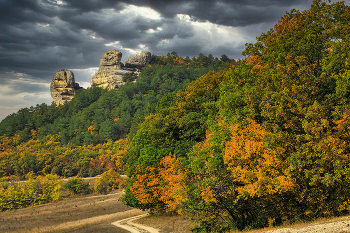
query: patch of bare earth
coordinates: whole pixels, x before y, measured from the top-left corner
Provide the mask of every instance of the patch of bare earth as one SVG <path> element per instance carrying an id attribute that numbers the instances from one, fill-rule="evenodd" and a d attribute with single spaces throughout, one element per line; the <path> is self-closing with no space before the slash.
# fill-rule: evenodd
<path id="1" fill-rule="evenodd" d="M 184 216 L 174 215 L 175 216 L 169 215 L 160 216 L 156 215 L 149 215 L 149 216 L 133 221 L 133 222 L 144 225 L 152 227 L 158 229 L 160 233 L 191 233 L 190 229 L 194 227 L 194 223 L 190 220 Z"/>
<path id="2" fill-rule="evenodd" d="M 124 193 L 120 191 L 116 191 L 107 195 L 102 195 L 63 199 L 55 203 L 51 203 L 10 211 L 0 212 L 0 232 L 59 232 L 115 232 L 123 233 L 128 232 L 109 224 L 112 222 L 144 213 L 142 211 L 125 206 L 119 199 Z"/>
<path id="3" fill-rule="evenodd" d="M 350 216 L 345 217 L 338 217 L 326 219 L 320 219 L 313 222 L 300 223 L 286 226 L 281 226 L 277 228 L 268 228 L 257 230 L 253 230 L 246 233 L 350 233 Z"/>
<path id="4" fill-rule="evenodd" d="M 246 232 L 247 233 L 350 233 L 350 216 L 345 217 L 341 217 L 328 219 L 320 219 L 314 222 L 301 223 L 292 225 L 285 226 L 281 226 L 277 228 L 271 228 L 259 229 Z M 148 215 L 150 216 L 133 221 L 136 223 L 152 227 L 160 230 L 159 233 L 191 233 L 190 229 L 194 227 L 194 222 L 189 220 L 183 216 L 166 216 Z"/>

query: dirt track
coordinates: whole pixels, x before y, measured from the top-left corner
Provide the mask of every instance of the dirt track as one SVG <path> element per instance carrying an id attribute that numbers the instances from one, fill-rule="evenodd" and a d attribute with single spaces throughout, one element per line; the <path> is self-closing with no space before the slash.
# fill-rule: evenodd
<path id="1" fill-rule="evenodd" d="M 125 233 L 126 231 L 118 228 L 110 224 L 112 222 L 144 213 L 139 210 L 133 209 L 124 205 L 118 200 L 122 195 L 122 191 L 118 191 L 111 194 L 76 198 L 72 199 L 66 199 L 56 202 L 22 209 L 3 212 L 0 212 L 0 232 L 85 232 L 114 232 Z"/>
<path id="2" fill-rule="evenodd" d="M 64 233 L 92 233 L 96 232 L 111 233 L 128 233 L 128 231 L 117 227 L 111 223 L 142 214 L 146 213 L 126 206 L 118 200 L 124 192 L 116 191 L 107 195 L 90 196 L 75 198 L 67 198 L 55 203 L 50 203 L 22 209 L 3 212 L 0 212 L 0 233 L 6 232 L 37 233 L 43 232 Z M 314 223 L 304 224 L 299 226 L 295 225 L 280 229 L 263 229 L 250 231 L 250 232 L 283 233 L 336 233 L 350 233 L 350 216 Z M 182 216 L 149 216 L 141 219 L 134 220 L 133 223 L 140 224 L 158 229 L 160 233 L 170 232 L 177 233 L 189 233 L 194 224 Z"/>

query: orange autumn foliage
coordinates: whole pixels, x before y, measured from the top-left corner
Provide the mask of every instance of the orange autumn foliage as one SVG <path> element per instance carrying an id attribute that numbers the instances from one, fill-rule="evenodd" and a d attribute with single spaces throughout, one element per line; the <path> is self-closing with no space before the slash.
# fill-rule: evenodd
<path id="1" fill-rule="evenodd" d="M 13 175 L 24 176 L 30 171 L 39 174 L 45 175 L 51 173 L 54 168 L 58 169 L 63 173 L 72 168 L 74 169 L 72 175 L 76 175 L 82 167 L 86 170 L 91 169 L 95 170 L 110 169 L 120 170 L 124 167 L 122 159 L 124 156 L 128 147 L 128 139 L 121 139 L 116 141 L 108 140 L 106 143 L 94 145 L 81 146 L 77 146 L 70 144 L 62 146 L 60 142 L 60 135 L 49 135 L 41 139 L 33 139 L 16 145 L 17 136 L 14 137 L 0 136 L 0 177 Z"/>
<path id="2" fill-rule="evenodd" d="M 186 194 L 185 175 L 185 170 L 182 169 L 180 161 L 173 156 L 169 155 L 161 159 L 160 163 L 158 168 L 147 167 L 143 170 L 139 167 L 136 171 L 136 179 L 130 188 L 130 189 L 137 199 L 141 204 L 160 203 L 164 203 L 166 211 L 176 211 L 181 212 L 180 206 L 187 198 Z"/>
<path id="3" fill-rule="evenodd" d="M 130 189 L 135 196 L 138 201 L 143 204 L 154 203 L 156 203 L 160 196 L 159 186 L 160 180 L 156 172 L 156 168 L 150 167 L 146 167 L 143 171 L 139 166 L 137 170 L 136 168 L 136 179 L 135 181 L 130 188 Z"/>
<path id="4" fill-rule="evenodd" d="M 205 203 L 209 203 L 213 202 L 217 203 L 218 202 L 216 198 L 215 199 L 215 194 L 213 193 L 213 189 L 210 187 L 205 187 L 204 189 L 203 187 L 201 194 L 200 194 L 202 198 L 205 202 Z"/>
<path id="5" fill-rule="evenodd" d="M 284 192 L 292 190 L 296 185 L 293 180 L 285 171 L 285 169 L 289 164 L 282 158 L 283 148 L 276 148 L 272 149 L 268 147 L 269 133 L 263 127 L 252 120 L 249 120 L 246 126 L 241 127 L 237 125 L 230 126 L 231 134 L 232 132 L 231 140 L 226 143 L 225 148 L 225 152 L 223 156 L 224 161 L 235 176 L 235 181 L 241 182 L 244 185 L 237 188 L 240 194 L 246 193 L 254 197 L 264 195 Z"/>
<path id="6" fill-rule="evenodd" d="M 136 171 L 136 179 L 133 183 L 130 189 L 137 199 L 141 204 L 160 203 L 164 204 L 166 211 L 178 211 L 179 213 L 183 210 L 180 208 L 182 203 L 187 200 L 186 191 L 186 187 L 185 182 L 186 172 L 181 166 L 181 162 L 173 156 L 169 155 L 161 159 L 160 163 L 158 168 L 149 167 L 149 166 L 144 169 L 138 168 Z"/>
<path id="7" fill-rule="evenodd" d="M 162 184 L 160 188 L 160 194 L 161 192 L 160 200 L 164 202 L 167 206 L 167 210 L 171 211 L 176 210 L 181 213 L 181 206 L 183 202 L 187 200 L 185 179 L 186 175 L 186 171 L 181 167 L 181 162 L 173 156 L 168 156 L 164 157 L 160 162 L 158 170 Z"/>

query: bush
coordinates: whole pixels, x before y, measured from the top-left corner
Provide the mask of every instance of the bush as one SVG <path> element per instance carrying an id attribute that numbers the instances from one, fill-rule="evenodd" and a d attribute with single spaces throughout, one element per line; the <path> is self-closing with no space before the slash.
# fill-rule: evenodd
<path id="1" fill-rule="evenodd" d="M 88 177 L 89 175 L 89 171 L 86 167 L 82 167 L 79 172 L 78 175 L 80 177 Z"/>
<path id="2" fill-rule="evenodd" d="M 111 169 L 102 174 L 100 178 L 96 181 L 94 187 L 94 191 L 98 193 L 105 194 L 113 190 L 122 188 L 125 186 L 125 182 L 123 178 L 115 171 Z"/>
<path id="3" fill-rule="evenodd" d="M 89 177 L 94 177 L 95 176 L 95 172 L 94 169 L 90 168 L 88 172 Z"/>
<path id="4" fill-rule="evenodd" d="M 74 168 L 70 166 L 65 166 L 67 167 L 63 167 L 62 170 L 62 176 L 67 177 L 71 177 L 77 174 Z"/>
<path id="5" fill-rule="evenodd" d="M 90 192 L 90 187 L 88 182 L 86 182 L 80 178 L 72 178 L 74 179 L 69 179 L 65 185 L 64 186 L 65 189 L 69 191 L 69 195 L 72 196 L 86 194 Z"/>
<path id="6" fill-rule="evenodd" d="M 2 182 L 0 186 L 0 211 L 23 208 L 32 205 L 47 203 L 51 201 L 55 201 L 59 199 L 61 194 L 60 191 L 61 187 L 59 177 L 56 175 L 51 175 L 41 176 L 35 177 L 32 172 L 28 176 L 29 178 L 26 183 L 21 183 L 17 180 L 8 181 Z"/>
<path id="7" fill-rule="evenodd" d="M 60 176 L 61 174 L 61 169 L 58 167 L 56 166 L 52 168 L 51 173 L 51 174 Z"/>

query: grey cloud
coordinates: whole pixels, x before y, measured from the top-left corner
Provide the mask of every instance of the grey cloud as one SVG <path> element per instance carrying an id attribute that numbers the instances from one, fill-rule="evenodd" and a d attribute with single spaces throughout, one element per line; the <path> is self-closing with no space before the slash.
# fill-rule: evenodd
<path id="1" fill-rule="evenodd" d="M 3 72 L 5 73 L 0 73 L 0 84 L 1 94 L 11 95 L 15 95 L 22 92 L 31 93 L 47 92 L 49 87 L 48 88 L 48 84 L 43 83 L 39 81 L 35 81 L 35 78 L 30 75 L 23 73 L 7 72 Z"/>
<path id="2" fill-rule="evenodd" d="M 237 59 L 237 58 L 241 58 L 242 56 L 241 54 L 244 49 L 244 44 L 239 44 L 234 47 L 232 46 L 227 46 L 219 45 L 215 47 L 210 51 L 203 51 L 204 55 L 205 54 L 213 53 L 211 54 L 215 57 L 221 57 L 222 54 L 230 55 L 229 57 Z M 213 52 L 214 50 L 214 54 Z"/>
<path id="3" fill-rule="evenodd" d="M 10 73 L 17 74 L 22 73 L 27 75 L 28 79 L 49 84 L 55 72 L 62 69 L 82 69 L 98 66 L 100 57 L 106 50 L 114 48 L 119 49 L 123 54 L 123 61 L 130 55 L 129 49 L 139 50 L 141 43 L 154 54 L 164 55 L 168 52 L 175 51 L 181 56 L 196 56 L 200 53 L 218 56 L 224 53 L 230 57 L 237 58 L 241 56 L 241 52 L 244 48 L 243 43 L 239 44 L 229 43 L 223 44 L 219 41 L 210 41 L 211 46 L 205 45 L 205 35 L 198 35 L 198 30 L 191 24 L 180 21 L 176 14 L 190 15 L 192 21 L 209 22 L 220 25 L 244 28 L 247 42 L 252 42 L 256 36 L 272 27 L 286 11 L 290 11 L 292 8 L 305 9 L 310 6 L 312 0 L 222 0 L 218 1 L 208 0 L 101 0 L 62 0 L 63 4 L 56 0 L 0 0 L 0 85 L 6 85 L 12 94 L 23 92 L 33 93 L 43 91 L 45 87 L 38 85 L 24 84 L 12 85 L 12 81 L 21 79 L 17 75 L 6 75 Z M 161 15 L 160 19 L 147 18 L 133 13 L 124 14 L 123 10 L 127 9 L 129 3 L 136 6 L 150 7 Z M 107 46 L 114 42 L 119 42 L 120 47 Z M 79 75 L 86 82 L 89 78 L 84 74 Z M 39 97 L 35 95 L 36 100 L 39 101 Z"/>
<path id="4" fill-rule="evenodd" d="M 21 98 L 17 98 L 14 96 L 3 95 L 3 93 L 0 93 L 0 100 L 1 98 L 0 107 L 0 119 L 4 118 L 10 114 L 17 111 L 21 108 L 23 108 L 37 105 L 42 103 L 51 104 L 52 100 L 49 95 L 44 96 L 36 94 L 26 95 L 25 96 Z"/>
<path id="5" fill-rule="evenodd" d="M 285 13 L 286 9 L 289 10 L 294 7 L 299 7 L 304 8 L 309 6 L 313 0 L 262 0 L 258 1 L 254 0 L 223 0 L 219 1 L 205 0 L 194 0 L 190 1 L 186 0 L 169 0 L 165 1 L 161 0 L 132 0 L 130 1 L 120 1 L 122 2 L 139 6 L 148 6 L 162 14 L 166 18 L 172 18 L 177 14 L 187 14 L 192 16 L 199 21 L 207 21 L 218 24 L 229 26 L 245 26 L 265 21 L 269 22 L 278 20 L 281 14 Z M 76 7 L 80 7 L 77 4 Z"/>
<path id="6" fill-rule="evenodd" d="M 190 37 L 194 36 L 194 30 L 193 26 L 187 24 L 183 24 L 177 19 L 169 20 L 171 19 L 163 19 L 161 24 L 156 24 L 156 27 L 150 27 L 155 31 L 152 33 L 142 33 L 142 37 L 135 37 L 130 40 L 125 40 L 121 41 L 121 45 L 126 48 L 137 49 L 138 44 L 146 44 L 149 49 L 152 53 L 160 55 L 170 51 L 165 50 L 158 52 L 156 48 L 157 44 L 161 41 L 166 39 L 171 40 L 176 37 L 184 39 L 190 38 Z M 176 44 L 173 45 L 173 50 L 176 50 Z M 157 26 L 161 28 L 161 31 L 157 30 Z"/>
<path id="7" fill-rule="evenodd" d="M 202 46 L 194 41 L 190 41 L 192 42 L 184 43 L 186 44 L 176 43 L 167 46 L 161 47 L 156 47 L 158 46 L 152 47 L 152 51 L 153 50 L 159 54 L 163 52 L 164 50 L 169 52 L 176 51 L 179 56 L 186 56 L 193 57 L 198 56 L 199 52 L 200 54 L 202 50 Z M 208 54 L 210 53 L 205 53 Z"/>
<path id="8" fill-rule="evenodd" d="M 13 95 L 24 92 L 29 93 L 48 92 L 49 90 L 49 89 L 47 85 L 37 84 L 28 83 L 22 82 L 24 83 L 14 83 L 7 86 L 12 90 L 4 94 Z"/>
<path id="9" fill-rule="evenodd" d="M 164 55 L 167 51 L 158 49 L 156 44 L 165 39 L 172 39 L 176 37 L 184 39 L 191 38 L 194 34 L 193 28 L 176 20 L 175 14 L 188 14 L 195 20 L 211 22 L 224 25 L 237 26 L 243 26 L 269 20 L 277 20 L 281 15 L 280 9 L 284 10 L 291 6 L 305 4 L 302 0 L 284 1 L 267 0 L 259 1 L 224 0 L 220 1 L 187 1 L 183 0 L 175 1 L 141 1 L 137 0 L 125 1 L 103 0 L 99 1 L 91 0 L 63 0 L 63 5 L 53 0 L 3 0 L 0 4 L 0 12 L 2 16 L 0 39 L 0 72 L 17 70 L 19 72 L 25 72 L 39 78 L 49 80 L 48 74 L 75 63 L 78 69 L 97 65 L 100 57 L 107 48 L 105 44 L 117 41 L 125 48 L 137 49 L 140 44 L 144 44 L 149 48 Z M 133 4 L 137 6 L 148 6 L 161 13 L 164 18 L 156 20 L 134 15 L 127 16 L 119 14 L 128 4 Z M 148 29 L 156 30 L 155 34 L 147 34 Z M 183 50 L 172 45 L 170 50 Z M 189 47 L 196 48 L 192 46 L 183 45 L 184 51 Z M 163 31 L 157 31 L 157 27 L 161 27 Z"/>

